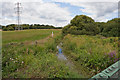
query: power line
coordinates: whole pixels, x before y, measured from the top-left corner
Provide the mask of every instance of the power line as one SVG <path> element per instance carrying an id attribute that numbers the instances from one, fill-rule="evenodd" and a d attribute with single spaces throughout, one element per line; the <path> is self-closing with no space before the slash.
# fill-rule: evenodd
<path id="1" fill-rule="evenodd" d="M 22 30 L 22 27 L 20 25 L 21 20 L 20 19 L 20 14 L 23 12 L 21 10 L 22 6 L 21 8 L 21 3 L 18 2 L 14 5 L 16 5 L 15 12 L 17 15 L 17 27 L 16 25 L 15 30 L 19 29 L 17 30 Z"/>

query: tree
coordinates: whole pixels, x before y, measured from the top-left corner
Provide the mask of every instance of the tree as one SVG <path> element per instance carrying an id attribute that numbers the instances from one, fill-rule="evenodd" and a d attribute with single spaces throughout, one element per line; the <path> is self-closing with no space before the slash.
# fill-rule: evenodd
<path id="1" fill-rule="evenodd" d="M 62 30 L 62 34 L 65 35 L 69 33 L 68 29 L 69 29 L 71 25 L 69 24 L 65 26 Z"/>
<path id="2" fill-rule="evenodd" d="M 73 26 L 77 26 L 78 27 L 82 25 L 83 22 L 84 24 L 87 23 L 94 23 L 94 20 L 91 18 L 85 15 L 78 15 L 74 17 L 70 22 L 71 25 Z"/>
<path id="3" fill-rule="evenodd" d="M 103 36 L 110 37 L 118 37 L 118 31 L 119 29 L 118 28 L 120 25 L 119 23 L 109 23 L 105 24 L 106 27 L 104 29 L 102 33 Z"/>
<path id="4" fill-rule="evenodd" d="M 11 26 L 8 26 L 10 27 L 6 30 L 12 31 L 15 29 Z"/>
<path id="5" fill-rule="evenodd" d="M 100 33 L 103 32 L 103 31 L 106 26 L 104 25 L 107 23 L 103 22 L 96 22 L 96 24 L 98 27 L 100 31 Z"/>
<path id="6" fill-rule="evenodd" d="M 76 16 L 71 20 L 69 25 L 65 26 L 63 29 L 63 34 L 69 34 L 67 33 L 78 35 L 85 35 L 83 34 L 90 35 L 95 35 L 99 33 L 100 31 L 100 30 L 97 25 L 92 18 L 89 17 L 85 15 L 78 15 Z"/>

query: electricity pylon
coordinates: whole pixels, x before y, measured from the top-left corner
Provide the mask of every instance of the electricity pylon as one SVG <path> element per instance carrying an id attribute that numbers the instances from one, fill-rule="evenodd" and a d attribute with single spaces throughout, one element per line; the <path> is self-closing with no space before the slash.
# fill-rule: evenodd
<path id="1" fill-rule="evenodd" d="M 14 5 L 16 5 L 15 12 L 17 15 L 17 26 L 15 28 L 16 31 L 17 29 L 20 30 L 23 28 L 20 26 L 21 19 L 20 21 L 20 14 L 23 12 L 21 10 L 22 6 L 21 8 L 21 3 L 18 2 Z"/>

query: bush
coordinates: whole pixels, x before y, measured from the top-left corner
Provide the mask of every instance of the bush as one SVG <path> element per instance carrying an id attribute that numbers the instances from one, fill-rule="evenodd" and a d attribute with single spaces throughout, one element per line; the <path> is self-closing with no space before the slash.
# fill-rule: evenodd
<path id="1" fill-rule="evenodd" d="M 68 25 L 64 27 L 62 31 L 63 35 L 69 34 L 82 35 L 95 35 L 99 33 L 100 31 L 93 19 L 87 16 L 83 15 L 81 15 L 77 16 L 79 15 L 75 16 L 71 21 L 69 25 L 68 23 Z"/>
<path id="2" fill-rule="evenodd" d="M 103 26 L 106 26 L 101 34 L 104 36 L 109 37 L 118 37 L 118 29 L 119 31 L 118 27 L 120 26 L 118 23 L 107 23 Z"/>

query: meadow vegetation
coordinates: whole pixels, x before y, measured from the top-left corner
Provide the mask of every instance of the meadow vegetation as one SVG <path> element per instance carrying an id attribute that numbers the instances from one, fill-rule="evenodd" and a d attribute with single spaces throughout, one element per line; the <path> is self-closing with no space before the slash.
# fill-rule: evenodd
<path id="1" fill-rule="evenodd" d="M 60 31 L 58 30 L 50 29 L 52 30 L 46 29 L 38 30 L 32 29 L 34 30 L 30 30 L 16 31 L 3 31 L 2 34 L 2 40 L 3 46 L 5 44 L 12 43 L 16 43 L 28 41 L 26 42 L 30 41 L 33 41 L 43 39 L 49 36 L 52 32 L 53 30 L 53 33 L 57 33 Z"/>
<path id="2" fill-rule="evenodd" d="M 9 44 L 3 45 L 2 54 L 2 77 L 5 78 L 66 78 L 75 77 L 73 78 L 79 77 L 83 77 L 77 74 L 78 73 L 71 71 L 73 70 L 69 70 L 69 67 L 65 65 L 65 63 L 58 60 L 56 54 L 57 54 L 57 50 L 56 47 L 59 42 L 61 37 L 60 32 L 61 34 L 61 30 L 47 30 L 46 32 L 47 32 L 50 34 L 46 36 L 51 36 L 50 33 L 51 35 L 51 31 L 54 31 L 54 35 L 55 34 L 53 38 L 51 37 L 44 43 L 44 45 L 39 44 L 33 45 L 28 45 L 20 44 L 22 39 L 22 38 L 18 40 L 21 40 L 16 42 L 18 43 L 14 44 Z M 38 30 L 39 34 L 43 34 L 44 30 L 40 31 L 41 30 Z M 21 36 L 21 35 L 23 31 L 21 31 L 21 34 L 20 34 L 18 34 L 18 39 L 19 37 L 19 35 Z M 39 39 L 40 38 L 44 36 L 39 35 Z M 24 35 L 25 38 L 28 35 Z M 34 38 L 35 36 L 30 36 Z M 14 39 L 10 41 L 12 41 L 15 39 L 13 38 L 11 39 Z M 13 33 L 17 33 L 17 32 L 13 32 Z M 15 34 L 12 36 L 14 37 Z M 18 33 L 20 32 L 18 30 Z M 26 32 L 28 33 L 27 30 Z M 33 31 L 30 32 L 29 34 Z M 36 33 L 31 33 L 34 34 Z M 38 35 L 36 35 L 37 36 L 38 38 Z M 6 41 L 8 40 L 7 38 Z M 5 31 L 4 33 L 6 33 Z"/>
<path id="3" fill-rule="evenodd" d="M 76 15 L 70 22 L 69 24 L 65 26 L 62 30 L 62 35 L 64 36 L 63 43 L 63 47 L 64 53 L 71 58 L 79 69 L 80 65 L 84 68 L 81 68 L 84 72 L 86 68 L 87 69 L 86 72 L 88 72 L 91 77 L 96 74 L 100 72 L 117 61 L 120 60 L 120 52 L 118 48 L 120 45 L 119 36 L 118 31 L 119 33 L 119 26 L 120 18 L 115 18 L 106 22 L 95 22 L 92 18 L 85 15 Z"/>
<path id="4" fill-rule="evenodd" d="M 63 40 L 63 49 L 65 54 L 70 57 L 70 59 L 76 63 L 77 63 L 76 66 L 81 65 L 86 69 L 87 69 L 86 72 L 87 70 L 90 76 L 91 74 L 91 77 L 96 74 L 100 72 L 108 67 L 119 60 L 120 58 L 120 56 L 118 52 L 118 37 L 110 37 L 106 38 L 102 36 L 98 35 L 94 36 L 80 35 L 71 35 L 69 34 L 65 36 Z M 79 68 L 81 69 L 80 66 Z"/>

